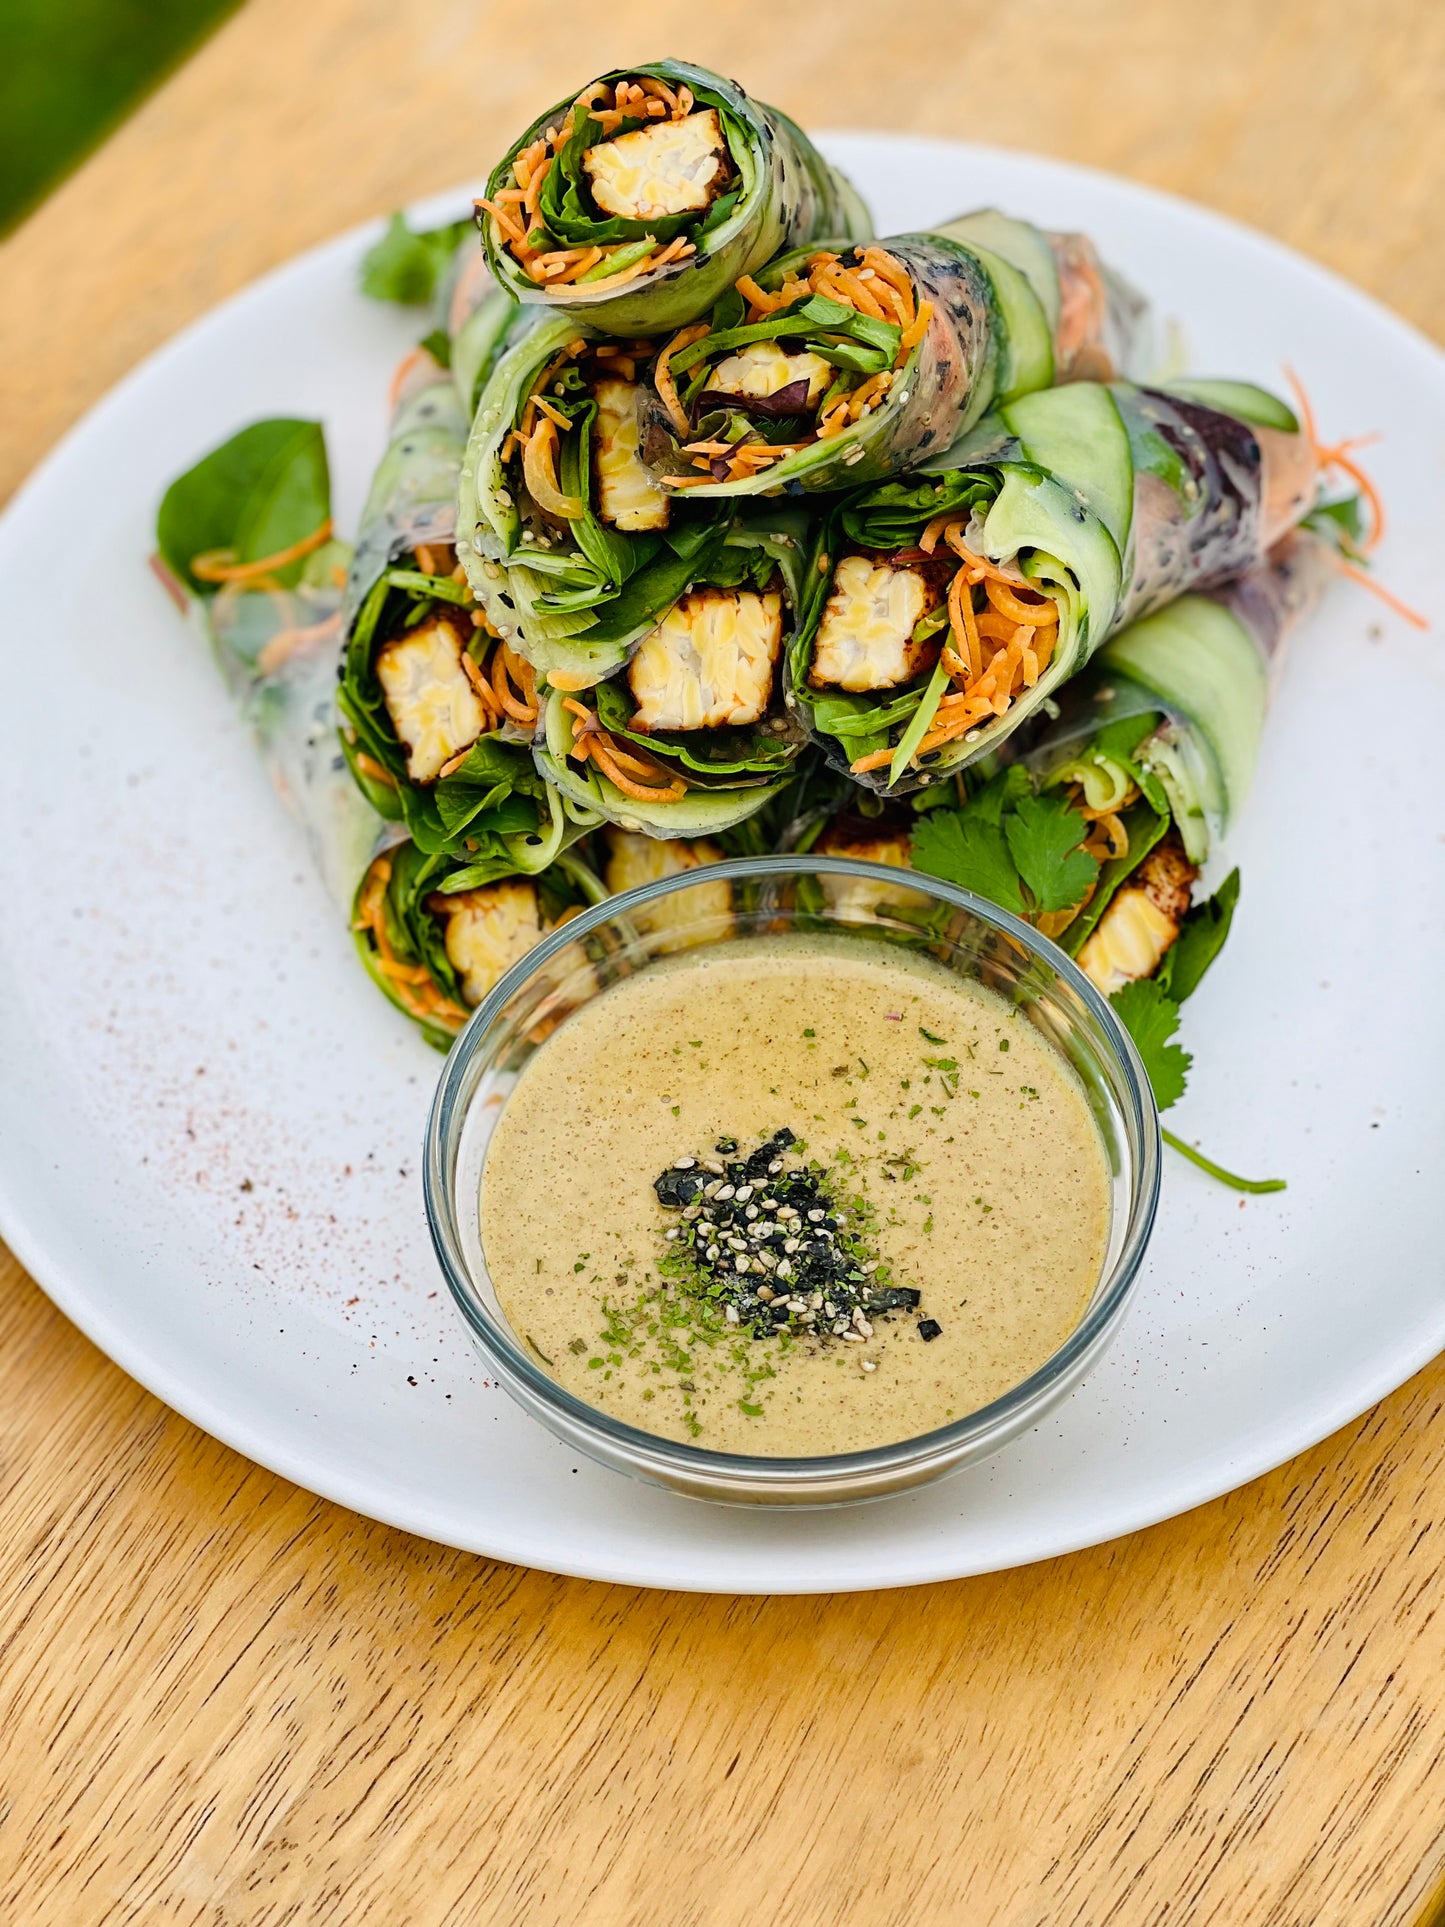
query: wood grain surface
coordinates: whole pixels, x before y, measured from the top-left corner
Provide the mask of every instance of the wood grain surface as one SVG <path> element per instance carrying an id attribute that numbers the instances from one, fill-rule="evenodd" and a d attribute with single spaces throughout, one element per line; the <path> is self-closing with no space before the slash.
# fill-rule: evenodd
<path id="1" fill-rule="evenodd" d="M 452 1923 L 963 1927 L 1392 1927 L 1433 1918 L 1444 1869 L 1445 1365 L 1436 1364 L 1345 1432 L 1231 1497 L 1115 1545 L 1016 1573 L 894 1594 L 744 1601 L 640 1593 L 501 1568 L 367 1523 L 258 1470 L 177 1418 L 104 1361 L 11 1262 L 0 1277 L 0 1920 L 21 1927 L 178 1922 L 203 1927 L 452 1927 Z M 723 67 L 806 122 L 964 135 L 1060 154 L 1167 186 L 1252 222 L 1341 271 L 1437 335 L 1445 299 L 1445 11 L 1436 0 L 1217 0 L 1208 8 L 1146 0 L 1022 0 L 986 11 L 949 0 L 716 0 L 574 8 L 560 0 L 255 0 L 0 252 L 0 491 L 150 348 L 257 274 L 343 226 L 480 171 L 512 129 L 588 72 L 669 51 Z"/>

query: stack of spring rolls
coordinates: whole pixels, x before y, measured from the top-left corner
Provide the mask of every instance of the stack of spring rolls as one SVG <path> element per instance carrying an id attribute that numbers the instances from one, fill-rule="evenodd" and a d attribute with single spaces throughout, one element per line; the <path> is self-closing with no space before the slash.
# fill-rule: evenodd
<path id="1" fill-rule="evenodd" d="M 398 219 L 365 264 L 368 293 L 434 305 L 432 329 L 395 375 L 389 441 L 350 551 L 333 537 L 324 443 L 315 423 L 254 423 L 174 483 L 158 514 L 158 566 L 201 623 L 382 992 L 440 1046 L 541 935 L 602 896 L 733 854 L 805 848 L 934 872 L 1001 902 L 1068 950 L 1141 1038 L 1163 1103 L 1183 1076 L 1160 1042 L 1227 935 L 1239 878 L 1203 897 L 1200 875 L 1248 790 L 1283 637 L 1313 605 L 1356 531 L 1347 507 L 1321 504 L 1320 454 L 1288 406 L 1250 383 L 1148 379 L 1148 308 L 1083 238 L 984 209 L 927 232 L 875 237 L 862 199 L 787 117 L 706 70 L 670 59 L 601 77 L 546 112 L 508 148 L 466 225 L 415 235 Z M 836 913 L 885 914 L 887 893 L 860 876 L 828 883 Z M 670 914 L 729 913 L 729 887 L 703 877 Z"/>

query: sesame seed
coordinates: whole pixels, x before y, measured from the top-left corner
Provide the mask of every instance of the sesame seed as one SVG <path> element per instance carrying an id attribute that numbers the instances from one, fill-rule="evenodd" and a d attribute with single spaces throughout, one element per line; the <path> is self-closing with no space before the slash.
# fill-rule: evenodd
<path id="1" fill-rule="evenodd" d="M 746 1273 L 750 1267 L 750 1260 L 745 1256 L 741 1256 L 734 1259 L 734 1268 L 737 1273 Z"/>
<path id="2" fill-rule="evenodd" d="M 711 1158 L 702 1160 L 702 1168 L 715 1175 L 720 1177 L 724 1175 L 725 1167 L 723 1163 L 716 1159 Z"/>
<path id="3" fill-rule="evenodd" d="M 821 1223 L 824 1219 L 826 1215 L 825 1211 L 821 1209 L 813 1209 L 808 1212 L 808 1218 L 811 1223 Z M 798 1214 L 794 1213 L 792 1215 L 796 1216 Z"/>
<path id="4" fill-rule="evenodd" d="M 697 1162 L 695 1157 L 689 1155 L 675 1159 L 673 1168 L 680 1170 L 689 1170 L 695 1167 Z"/>
<path id="5" fill-rule="evenodd" d="M 876 1362 L 868 1359 L 861 1360 L 862 1370 L 868 1374 L 877 1370 Z"/>
<path id="6" fill-rule="evenodd" d="M 860 1344 L 866 1342 L 861 1335 L 846 1328 L 840 1331 L 834 1326 L 838 1336 L 847 1342 Z"/>
<path id="7" fill-rule="evenodd" d="M 722 1189 L 721 1179 L 715 1179 L 704 1187 L 704 1196 L 710 1199 L 717 1199 Z"/>
<path id="8" fill-rule="evenodd" d="M 735 1196 L 739 1203 L 746 1204 L 753 1194 L 753 1186 L 745 1184 L 736 1188 Z"/>
<path id="9" fill-rule="evenodd" d="M 723 1185 L 723 1186 L 717 1190 L 716 1195 L 718 1201 L 723 1202 L 733 1198 L 736 1194 L 733 1185 Z"/>
<path id="10" fill-rule="evenodd" d="M 676 1241 L 681 1235 L 680 1229 L 676 1227 L 669 1229 L 666 1233 L 666 1237 L 668 1241 Z"/>
<path id="11" fill-rule="evenodd" d="M 770 1286 L 760 1285 L 757 1290 L 756 1296 L 764 1303 L 772 1303 L 775 1295 Z"/>
<path id="12" fill-rule="evenodd" d="M 768 1176 L 776 1176 L 783 1168 L 783 1161 L 780 1159 L 773 1161 L 768 1168 Z"/>

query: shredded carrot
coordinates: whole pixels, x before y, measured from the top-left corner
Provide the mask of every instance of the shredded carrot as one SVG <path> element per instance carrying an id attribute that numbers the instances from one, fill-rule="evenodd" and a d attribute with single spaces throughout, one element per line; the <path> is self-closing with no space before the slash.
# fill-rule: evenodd
<path id="1" fill-rule="evenodd" d="M 558 437 L 556 422 L 549 416 L 538 422 L 526 445 L 523 456 L 523 474 L 532 499 L 543 512 L 567 520 L 575 520 L 585 513 L 585 504 L 576 498 L 563 494 L 558 483 L 556 465 Z"/>
<path id="2" fill-rule="evenodd" d="M 496 701 L 492 687 L 479 666 L 465 649 L 461 653 L 461 666 L 484 712 L 486 730 L 495 727 L 499 713 L 496 708 Z"/>
<path id="3" fill-rule="evenodd" d="M 971 587 L 967 584 L 964 571 L 959 570 L 949 584 L 948 605 L 952 629 L 964 650 L 968 667 L 968 679 L 976 678 L 982 671 L 982 653 L 979 628 L 972 607 Z"/>
<path id="4" fill-rule="evenodd" d="M 995 610 L 1019 624 L 1041 626 L 1058 620 L 1058 606 L 1051 601 L 1027 603 L 1020 600 L 1005 581 L 995 575 L 986 580 L 985 592 Z"/>
<path id="5" fill-rule="evenodd" d="M 158 553 L 149 557 L 149 566 L 165 591 L 178 609 L 184 613 L 187 605 L 187 599 L 185 589 Z"/>
<path id="6" fill-rule="evenodd" d="M 886 371 L 870 377 L 846 397 L 850 421 L 857 421 L 885 397 L 892 384 L 893 374 Z"/>
<path id="7" fill-rule="evenodd" d="M 864 248 L 861 258 L 862 263 L 890 288 L 898 298 L 901 310 L 900 319 L 905 327 L 911 326 L 916 318 L 915 300 L 911 279 L 899 260 L 877 245 Z"/>
<path id="8" fill-rule="evenodd" d="M 394 789 L 397 785 L 395 777 L 368 753 L 364 751 L 356 753 L 355 765 L 359 773 L 370 780 Z"/>
<path id="9" fill-rule="evenodd" d="M 1428 618 L 1395 596 L 1366 571 L 1336 554 L 1333 559 L 1336 567 L 1347 577 L 1377 596 L 1387 607 L 1420 630 L 1426 630 L 1430 627 Z"/>
<path id="10" fill-rule="evenodd" d="M 901 368 L 914 348 L 926 333 L 933 316 L 932 304 L 926 300 L 920 304 L 915 318 L 909 327 L 905 329 L 899 343 L 898 358 L 894 366 Z"/>
<path id="11" fill-rule="evenodd" d="M 271 637 L 259 652 L 256 661 L 258 669 L 262 675 L 274 674 L 287 660 L 319 643 L 337 638 L 341 630 L 341 614 L 338 610 L 320 622 L 301 628 L 292 627 L 280 630 Z"/>
<path id="12" fill-rule="evenodd" d="M 606 730 L 601 727 L 594 713 L 570 697 L 563 706 L 574 718 L 571 757 L 579 761 L 594 760 L 605 776 L 623 793 L 644 802 L 678 802 L 686 793 L 688 785 L 680 775 L 671 776 L 666 787 L 647 785 L 628 770 L 651 776 L 667 776 L 668 772 L 629 751 L 623 751 Z"/>
<path id="13" fill-rule="evenodd" d="M 710 333 L 710 323 L 698 322 L 683 328 L 667 343 L 657 358 L 653 379 L 655 389 L 662 400 L 680 437 L 685 438 L 689 431 L 687 416 L 681 405 L 670 366 L 673 355 Z"/>
<path id="14" fill-rule="evenodd" d="M 493 652 L 491 667 L 491 688 L 495 699 L 503 712 L 515 722 L 525 726 L 534 726 L 539 716 L 532 670 L 516 656 L 505 642 L 501 642 Z M 520 699 L 514 690 L 521 690 Z"/>
<path id="15" fill-rule="evenodd" d="M 1377 547 L 1384 535 L 1386 518 L 1383 503 L 1376 486 L 1366 472 L 1353 460 L 1351 451 L 1379 438 L 1375 435 L 1351 438 L 1332 446 L 1324 446 L 1319 435 L 1313 409 L 1302 383 L 1292 367 L 1286 364 L 1284 372 L 1297 401 L 1303 429 L 1320 472 L 1338 469 L 1354 481 L 1365 497 L 1371 516 L 1371 531 L 1363 546 L 1367 554 Z"/>
<path id="16" fill-rule="evenodd" d="M 399 999 L 411 1015 L 434 1021 L 450 1029 L 458 1029 L 469 1014 L 441 991 L 423 965 L 407 965 L 395 955 L 386 927 L 385 899 L 392 872 L 390 857 L 383 855 L 373 860 L 358 898 L 355 929 L 369 933 L 376 950 L 377 969 L 396 987 Z"/>
<path id="17" fill-rule="evenodd" d="M 333 525 L 328 516 L 308 536 L 280 551 L 247 563 L 236 562 L 234 550 L 220 549 L 204 552 L 193 557 L 190 566 L 192 574 L 202 581 L 224 584 L 257 583 L 260 578 L 289 565 L 320 548 L 331 538 Z"/>
<path id="18" fill-rule="evenodd" d="M 417 345 L 405 355 L 394 371 L 388 391 L 388 408 L 394 412 L 403 389 L 412 373 L 427 363 L 435 365 L 435 359 L 427 348 Z"/>

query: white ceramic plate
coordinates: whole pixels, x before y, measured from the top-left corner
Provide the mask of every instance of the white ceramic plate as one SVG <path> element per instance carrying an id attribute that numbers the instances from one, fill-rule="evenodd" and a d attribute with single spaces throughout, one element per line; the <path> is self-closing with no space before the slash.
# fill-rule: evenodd
<path id="1" fill-rule="evenodd" d="M 437 1060 L 368 983 L 229 707 L 216 672 L 145 568 L 155 504 L 169 479 L 247 419 L 286 412 L 325 419 L 341 528 L 351 528 L 383 441 L 386 380 L 417 325 L 353 292 L 366 233 L 343 237 L 270 276 L 181 336 L 124 382 L 52 455 L 0 523 L 0 591 L 7 614 L 0 757 L 6 831 L 0 853 L 0 1228 L 66 1314 L 138 1380 L 217 1437 L 320 1494 L 434 1539 L 543 1568 L 661 1587 L 781 1592 L 892 1586 L 1011 1566 L 1096 1542 L 1176 1513 L 1270 1468 L 1363 1410 L 1445 1346 L 1445 1190 L 1432 1163 L 1445 1138 L 1441 1015 L 1444 635 L 1419 635 L 1344 583 L 1296 642 L 1248 811 L 1228 854 L 1243 866 L 1244 898 L 1227 956 L 1186 1012 L 1194 1081 L 1171 1123 L 1237 1168 L 1289 1177 L 1284 1196 L 1241 1201 L 1170 1156 L 1158 1229 L 1133 1317 L 1104 1365 L 1054 1418 L 983 1466 L 922 1493 L 846 1513 L 780 1516 L 718 1510 L 660 1494 L 575 1460 L 483 1378 L 442 1289 L 425 1232 L 417 1163 Z M 1194 367 L 1277 384 L 1286 359 L 1305 376 L 1327 435 L 1383 430 L 1370 459 L 1392 512 L 1379 573 L 1416 607 L 1445 607 L 1445 359 L 1362 295 L 1253 233 L 1137 186 L 1019 155 L 898 138 L 846 136 L 825 144 L 867 193 L 883 235 L 985 203 L 1084 231 L 1171 316 L 1186 317 Z M 445 219 L 462 195 L 421 211 Z"/>

